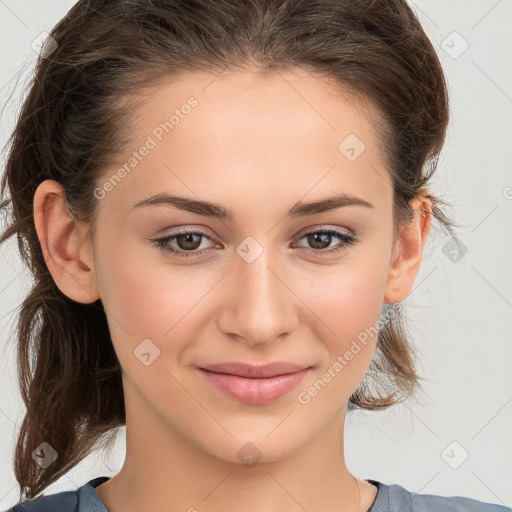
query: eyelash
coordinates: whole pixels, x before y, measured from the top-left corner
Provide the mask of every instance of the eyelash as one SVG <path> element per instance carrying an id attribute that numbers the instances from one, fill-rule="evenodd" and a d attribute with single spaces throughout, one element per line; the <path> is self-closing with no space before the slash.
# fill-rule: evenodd
<path id="1" fill-rule="evenodd" d="M 212 248 L 197 252 L 178 250 L 172 248 L 169 244 L 170 241 L 181 235 L 186 234 L 199 235 L 211 241 L 213 241 L 210 237 L 203 232 L 199 231 L 192 231 L 183 229 L 163 238 L 151 240 L 155 246 L 165 252 L 173 254 L 179 257 L 197 257 L 211 249 Z M 333 235 L 341 239 L 340 245 L 332 249 L 327 250 L 317 249 L 309 249 L 309 250 L 302 248 L 302 252 L 304 252 L 315 255 L 322 254 L 331 254 L 341 250 L 348 246 L 356 244 L 359 240 L 355 234 L 349 234 L 330 228 L 324 229 L 308 232 L 301 236 L 299 240 L 309 235 L 319 233 L 324 234 Z"/>

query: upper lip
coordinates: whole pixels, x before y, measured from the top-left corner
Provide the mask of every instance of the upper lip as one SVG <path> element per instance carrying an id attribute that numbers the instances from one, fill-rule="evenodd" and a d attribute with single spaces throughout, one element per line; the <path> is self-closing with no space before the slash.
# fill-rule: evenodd
<path id="1" fill-rule="evenodd" d="M 218 373 L 222 373 L 251 378 L 264 378 L 275 377 L 273 376 L 295 373 L 309 367 L 308 365 L 295 364 L 284 362 L 277 362 L 259 366 L 252 365 L 240 362 L 234 362 L 232 363 L 222 363 L 202 366 L 201 369 Z"/>

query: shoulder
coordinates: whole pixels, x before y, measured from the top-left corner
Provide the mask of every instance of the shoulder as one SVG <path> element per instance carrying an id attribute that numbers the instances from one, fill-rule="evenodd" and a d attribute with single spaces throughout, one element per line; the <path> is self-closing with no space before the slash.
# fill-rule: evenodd
<path id="1" fill-rule="evenodd" d="M 376 500 L 368 512 L 437 512 L 441 511 L 446 512 L 512 512 L 510 507 L 492 503 L 489 503 L 466 497 L 458 496 L 444 496 L 429 494 L 414 493 L 397 484 L 391 484 L 387 485 L 377 481 L 373 481 L 374 485 L 378 485 L 378 492 Z"/>
<path id="2" fill-rule="evenodd" d="M 77 493 L 74 491 L 65 491 L 50 495 L 45 495 L 32 499 L 21 502 L 5 512 L 50 512 L 51 510 L 63 512 L 78 512 L 77 501 Z"/>
<path id="3" fill-rule="evenodd" d="M 93 479 L 77 489 L 72 491 L 65 491 L 47 495 L 43 495 L 33 499 L 20 502 L 5 512 L 103 512 L 108 512 L 106 508 L 95 491 L 96 487 L 110 478 L 101 476 Z"/>

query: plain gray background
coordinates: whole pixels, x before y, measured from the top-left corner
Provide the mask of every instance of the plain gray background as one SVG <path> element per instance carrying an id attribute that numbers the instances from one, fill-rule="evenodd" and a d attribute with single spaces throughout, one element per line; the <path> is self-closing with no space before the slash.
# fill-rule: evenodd
<path id="1" fill-rule="evenodd" d="M 512 506 L 512 369 L 512 173 L 511 169 L 512 125 L 512 48 L 509 29 L 512 19 L 512 0 L 418 0 L 410 1 L 440 57 L 449 85 L 452 118 L 446 142 L 431 189 L 454 205 L 447 213 L 462 225 L 460 240 L 465 250 L 459 250 L 435 222 L 414 291 L 403 305 L 421 358 L 419 370 L 427 380 L 423 385 L 427 398 L 424 405 L 404 404 L 383 412 L 357 412 L 347 418 L 345 447 L 348 467 L 356 476 L 400 484 L 411 491 L 421 493 L 466 496 L 488 502 Z M 14 330 L 17 309 L 31 283 L 29 270 L 23 268 L 13 238 L 0 249 L 0 434 L 0 509 L 6 509 L 17 501 L 17 487 L 11 464 L 16 434 L 24 412 L 16 381 Z M 12 129 L 25 83 L 30 78 L 36 56 L 31 43 L 44 31 L 49 31 L 73 4 L 74 0 L 35 1 L 31 0 L 0 0 L 0 100 L 3 110 L 0 131 L 2 147 Z M 95 476 L 116 474 L 123 462 L 125 428 L 121 428 L 113 454 L 94 453 L 45 491 L 49 494 L 78 487 Z"/>

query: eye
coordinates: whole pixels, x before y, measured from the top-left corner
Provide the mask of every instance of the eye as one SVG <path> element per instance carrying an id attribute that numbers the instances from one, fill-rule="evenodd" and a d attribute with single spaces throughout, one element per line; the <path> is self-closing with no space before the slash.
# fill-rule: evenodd
<path id="1" fill-rule="evenodd" d="M 211 248 L 197 251 L 201 245 L 202 239 L 212 241 L 211 237 L 201 231 L 195 231 L 183 229 L 162 238 L 151 240 L 155 246 L 168 253 L 181 257 L 197 257 L 213 249 Z M 299 238 L 299 240 L 306 238 L 312 249 L 307 249 L 301 248 L 300 250 L 315 255 L 329 254 L 341 250 L 347 246 L 353 245 L 359 241 L 355 233 L 339 231 L 335 229 L 330 228 L 308 232 Z M 325 250 L 335 238 L 340 240 L 337 245 L 332 248 Z M 170 242 L 176 242 L 177 248 L 172 246 Z"/>
<path id="2" fill-rule="evenodd" d="M 335 229 L 330 228 L 328 229 L 318 230 L 309 232 L 302 236 L 299 240 L 306 238 L 308 243 L 313 247 L 313 250 L 307 249 L 306 252 L 315 255 L 330 254 L 343 249 L 347 246 L 353 245 L 359 241 L 355 234 L 355 233 L 339 231 Z M 341 241 L 332 248 L 325 250 L 324 249 L 329 246 L 333 239 L 333 238 L 337 238 Z"/>
<path id="3" fill-rule="evenodd" d="M 200 247 L 201 237 L 211 241 L 211 238 L 206 233 L 199 231 L 192 231 L 183 229 L 163 238 L 152 240 L 157 247 L 166 252 L 182 257 L 188 257 L 192 256 L 195 257 L 206 251 L 192 252 L 190 251 L 195 251 Z M 178 246 L 177 250 L 170 245 L 170 242 L 176 240 Z"/>

